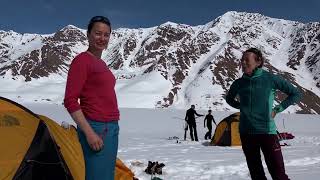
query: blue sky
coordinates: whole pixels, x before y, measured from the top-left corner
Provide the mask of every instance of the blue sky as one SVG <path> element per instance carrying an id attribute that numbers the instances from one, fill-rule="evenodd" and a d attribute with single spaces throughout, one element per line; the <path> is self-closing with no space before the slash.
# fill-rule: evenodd
<path id="1" fill-rule="evenodd" d="M 192 25 L 201 25 L 211 21 L 229 11 L 251 12 L 263 14 L 270 17 L 305 22 L 320 22 L 320 0 L 191 0 L 129 0 L 125 1 L 119 0 L 90 0 L 86 1 L 82 0 L 1 0 L 0 15 L 0 30 L 12 30 L 21 33 L 39 33 L 41 34 L 52 33 L 70 24 L 85 29 L 88 21 L 92 16 L 99 15 L 103 15 L 109 17 L 114 28 L 124 27 L 129 28 L 149 27 L 156 26 L 168 21 Z"/>

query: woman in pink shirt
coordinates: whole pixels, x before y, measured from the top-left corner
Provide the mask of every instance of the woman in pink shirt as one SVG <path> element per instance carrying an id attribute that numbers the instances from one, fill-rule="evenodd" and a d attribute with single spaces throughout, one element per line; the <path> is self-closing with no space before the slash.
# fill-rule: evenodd
<path id="1" fill-rule="evenodd" d="M 118 140 L 119 128 L 118 124 L 119 116 L 116 94 L 114 89 L 116 80 L 114 76 L 106 64 L 101 58 L 103 50 L 107 48 L 111 33 L 111 24 L 107 17 L 100 16 L 94 16 L 90 21 L 88 25 L 87 34 L 89 45 L 87 51 L 81 53 L 74 58 L 69 69 L 65 93 L 64 105 L 78 126 L 77 130 L 79 138 L 84 154 L 86 170 L 86 179 L 94 180 L 99 179 L 114 179 L 114 175 L 116 159 L 118 147 Z"/>

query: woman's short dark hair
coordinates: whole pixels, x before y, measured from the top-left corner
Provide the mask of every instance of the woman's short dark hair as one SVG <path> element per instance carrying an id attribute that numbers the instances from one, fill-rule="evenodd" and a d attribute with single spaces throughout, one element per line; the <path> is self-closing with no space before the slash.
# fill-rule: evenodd
<path id="1" fill-rule="evenodd" d="M 94 24 L 94 23 L 99 22 L 103 23 L 109 26 L 110 28 L 110 32 L 111 30 L 111 25 L 110 21 L 107 17 L 101 16 L 94 16 L 94 18 L 93 16 L 89 22 L 87 29 L 88 33 L 90 33 Z"/>
<path id="2" fill-rule="evenodd" d="M 243 54 L 244 55 L 246 53 L 250 52 L 255 54 L 257 58 L 256 61 L 261 61 L 261 64 L 257 67 L 261 68 L 262 67 L 264 63 L 264 59 L 262 53 L 259 49 L 255 48 L 250 48 L 246 50 Z"/>

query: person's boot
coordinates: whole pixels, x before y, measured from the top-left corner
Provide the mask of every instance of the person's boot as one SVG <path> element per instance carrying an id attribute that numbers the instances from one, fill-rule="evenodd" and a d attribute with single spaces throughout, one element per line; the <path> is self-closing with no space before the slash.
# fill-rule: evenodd
<path id="1" fill-rule="evenodd" d="M 195 135 L 195 141 L 198 141 L 198 137 L 196 131 L 194 137 Z"/>
<path id="2" fill-rule="evenodd" d="M 204 138 L 205 138 L 206 141 L 208 137 L 208 132 L 206 133 Z"/>
<path id="3" fill-rule="evenodd" d="M 194 140 L 193 134 L 190 134 L 191 138 L 190 136 L 191 140 L 191 141 L 195 141 Z"/>

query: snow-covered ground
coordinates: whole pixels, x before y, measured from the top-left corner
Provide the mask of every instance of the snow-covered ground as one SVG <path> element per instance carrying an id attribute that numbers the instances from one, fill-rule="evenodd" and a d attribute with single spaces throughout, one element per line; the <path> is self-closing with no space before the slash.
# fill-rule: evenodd
<path id="1" fill-rule="evenodd" d="M 200 142 L 180 141 L 183 135 L 183 119 L 185 115 L 185 111 L 173 109 L 143 109 L 123 108 L 119 110 L 121 114 L 120 127 L 120 140 L 118 156 L 135 174 L 141 180 L 150 180 L 151 176 L 143 172 L 148 165 L 148 161 L 157 161 L 160 163 L 164 163 L 163 174 L 158 176 L 162 179 L 169 180 L 214 180 L 218 179 L 227 180 L 235 180 L 250 179 L 244 156 L 240 147 L 225 147 L 207 146 L 208 142 L 203 137 L 206 131 L 203 126 L 203 117 L 198 118 L 197 128 Z M 276 119 L 279 132 L 285 131 L 293 133 L 295 138 L 286 142 L 291 145 L 282 148 L 287 173 L 292 180 L 312 180 L 319 179 L 320 175 L 320 115 L 279 114 Z M 73 122 L 65 109 L 61 105 L 49 104 L 23 104 L 36 113 L 46 115 L 60 123 L 63 121 Z M 217 123 L 232 112 L 214 112 L 213 114 Z M 179 143 L 175 140 L 168 140 L 168 138 L 175 136 L 180 138 Z M 271 178 L 265 165 L 265 171 L 269 180 Z M 206 114 L 206 110 L 199 110 L 198 113 Z M 141 163 L 141 165 L 135 165 Z"/>

